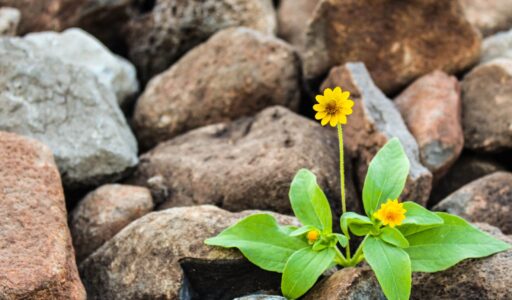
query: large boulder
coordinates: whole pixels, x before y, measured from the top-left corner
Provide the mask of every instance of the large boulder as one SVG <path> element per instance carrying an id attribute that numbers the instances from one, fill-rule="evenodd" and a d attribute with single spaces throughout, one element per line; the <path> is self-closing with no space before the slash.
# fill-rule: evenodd
<path id="1" fill-rule="evenodd" d="M 297 110 L 300 94 L 300 65 L 298 57 L 290 46 L 274 37 L 250 29 L 237 27 L 226 29 L 216 34 L 205 43 L 193 49 L 168 70 L 152 79 L 137 103 L 134 117 L 136 132 L 144 148 L 148 148 L 186 131 L 202 126 L 229 120 L 253 114 L 268 106 L 275 105 L 287 106 L 293 110 Z"/>
<path id="2" fill-rule="evenodd" d="M 400 199 L 410 200 L 426 205 L 432 187 L 432 174 L 420 163 L 418 144 L 407 128 L 399 112 L 391 100 L 384 95 L 373 82 L 368 71 L 362 63 L 349 63 L 332 69 L 327 78 L 322 85 L 322 89 L 340 86 L 351 92 L 351 97 L 355 102 L 353 113 L 349 118 L 348 123 L 344 126 L 345 144 L 353 156 L 357 157 L 356 170 L 361 188 L 364 181 L 370 161 L 380 148 L 393 137 L 397 137 L 402 144 L 410 162 L 410 171 L 404 192 Z"/>
<path id="3" fill-rule="evenodd" d="M 420 0 L 412 1 L 380 0 L 363 0 L 357 1 L 341 0 L 322 0 L 317 6 L 308 27 L 301 52 L 303 57 L 305 77 L 309 79 L 318 77 L 328 72 L 331 67 L 349 62 L 360 61 L 365 63 L 377 86 L 387 93 L 393 92 L 420 76 L 437 69 L 450 73 L 455 73 L 465 69 L 478 60 L 481 42 L 479 34 L 466 20 L 457 1 Z"/>
<path id="4" fill-rule="evenodd" d="M 460 0 L 466 17 L 470 23 L 476 27 L 484 36 L 488 36 L 499 31 L 507 30 L 512 27 L 512 2 L 508 0 Z"/>
<path id="5" fill-rule="evenodd" d="M 273 34 L 276 30 L 276 22 L 275 11 L 271 0 L 248 1 L 242 0 L 156 0 L 146 2 L 151 4 L 143 9 L 136 17 L 132 17 L 125 28 L 131 61 L 137 66 L 144 81 L 148 80 L 153 76 L 165 70 L 174 62 L 187 51 L 206 40 L 216 32 L 227 27 L 242 26 L 251 28 L 260 31 L 265 34 Z"/>
<path id="6" fill-rule="evenodd" d="M 0 299 L 60 299 L 85 300 L 85 291 L 78 275 L 71 239 L 67 225 L 67 216 L 64 196 L 59 174 L 50 149 L 40 142 L 10 133 L 0 132 Z"/>
<path id="7" fill-rule="evenodd" d="M 308 23 L 312 16 L 316 6 L 320 0 L 281 0 L 279 5 L 277 17 L 278 23 L 278 35 L 295 46 L 301 46 L 304 42 L 304 38 Z"/>
<path id="8" fill-rule="evenodd" d="M 214 236 L 244 217 L 257 211 L 247 211 L 240 213 L 231 213 L 213 206 L 194 206 L 191 207 L 174 208 L 151 213 L 133 222 L 80 264 L 80 271 L 90 299 L 108 299 L 112 300 L 137 299 L 190 299 L 192 294 L 197 299 L 231 299 L 261 290 L 279 290 L 280 274 L 264 271 L 246 261 L 237 250 L 204 245 L 204 240 Z M 278 223 L 298 225 L 295 218 L 277 215 Z"/>
<path id="9" fill-rule="evenodd" d="M 113 180 L 119 178 L 137 163 L 137 143 L 117 103 L 114 93 L 98 81 L 96 76 L 85 68 L 64 63 L 54 57 L 46 56 L 35 50 L 31 51 L 30 42 L 15 38 L 1 38 L 0 43 L 0 130 L 10 131 L 35 138 L 47 144 L 53 151 L 65 185 L 69 187 L 81 187 L 98 183 L 108 179 Z"/>
<path id="10" fill-rule="evenodd" d="M 0 7 L 0 36 L 4 35 L 11 36 L 15 36 L 17 33 L 17 28 L 20 21 L 20 17 L 21 15 L 19 10 L 14 8 L 8 7 Z"/>

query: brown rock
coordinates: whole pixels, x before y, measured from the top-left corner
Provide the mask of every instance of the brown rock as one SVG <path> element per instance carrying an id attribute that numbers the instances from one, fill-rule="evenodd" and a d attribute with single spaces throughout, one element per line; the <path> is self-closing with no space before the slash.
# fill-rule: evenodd
<path id="1" fill-rule="evenodd" d="M 0 299 L 85 299 L 85 292 L 77 271 L 71 239 L 67 225 L 64 196 L 59 173 L 49 148 L 39 142 L 10 133 L 0 132 L 0 295 Z"/>
<path id="2" fill-rule="evenodd" d="M 503 58 L 490 61 L 475 68 L 466 76 L 462 82 L 462 90 L 463 110 L 462 119 L 464 131 L 465 145 L 469 149 L 489 152 L 498 151 L 506 149 L 512 149 L 512 60 Z"/>
<path id="3" fill-rule="evenodd" d="M 410 171 L 404 192 L 400 198 L 415 201 L 426 206 L 431 190 L 432 174 L 420 163 L 418 146 L 414 138 L 408 130 L 400 114 L 391 101 L 376 87 L 364 65 L 360 63 L 349 63 L 342 66 L 333 68 L 322 85 L 322 90 L 329 87 L 340 86 L 351 92 L 351 97 L 355 102 L 353 113 L 349 118 L 348 124 L 344 126 L 345 144 L 357 159 L 356 168 L 360 185 L 364 183 L 369 163 L 378 150 L 389 140 L 394 137 L 399 138 L 410 161 Z"/>
<path id="4" fill-rule="evenodd" d="M 308 23 L 312 16 L 316 6 L 320 0 L 282 0 L 279 5 L 277 17 L 278 23 L 278 36 L 282 37 L 285 40 L 296 46 L 300 46 L 304 43 L 305 33 Z"/>
<path id="5" fill-rule="evenodd" d="M 297 110 L 300 95 L 299 82 L 300 75 L 298 58 L 290 46 L 277 39 L 246 28 L 230 28 L 217 33 L 207 42 L 192 50 L 167 71 L 156 77 L 149 83 L 144 93 L 138 101 L 135 111 L 135 126 L 139 139 L 144 146 L 148 148 L 186 131 L 202 126 L 238 118 L 242 116 L 251 115 L 268 106 L 275 105 L 283 105 Z"/>
<path id="6" fill-rule="evenodd" d="M 443 176 L 458 158 L 462 150 L 464 141 L 461 123 L 461 106 L 460 89 L 457 79 L 441 71 L 435 71 L 418 79 L 395 99 L 395 103 L 411 133 L 415 138 L 419 146 L 421 163 L 431 171 L 436 180 Z"/>
<path id="7" fill-rule="evenodd" d="M 448 73 L 456 73 L 468 67 L 478 60 L 480 48 L 480 35 L 466 20 L 457 1 L 419 0 L 414 1 L 376 0 L 348 1 L 322 0 L 317 6 L 307 31 L 302 52 L 305 76 L 309 79 L 317 77 L 327 72 L 331 67 L 349 62 L 360 61 L 365 63 L 377 85 L 386 93 L 395 91 L 416 78 L 433 70 L 440 69 Z"/>
<path id="8" fill-rule="evenodd" d="M 484 36 L 488 36 L 499 31 L 511 29 L 512 25 L 512 3 L 508 0 L 460 0 L 463 10 L 468 21 L 477 28 Z"/>
<path id="9" fill-rule="evenodd" d="M 155 0 L 153 6 L 147 7 L 139 16 L 131 18 L 126 27 L 127 39 L 131 61 L 137 66 L 144 81 L 149 80 L 152 76 L 165 70 L 182 55 L 195 46 L 203 42 L 216 32 L 222 29 L 235 26 L 242 26 L 254 29 L 266 34 L 273 34 L 276 30 L 276 19 L 272 1 L 268 0 L 254 1 L 236 0 Z"/>
<path id="10" fill-rule="evenodd" d="M 133 222 L 85 260 L 79 267 L 90 299 L 107 299 L 112 300 L 123 299 L 189 299 L 186 295 L 195 295 L 197 299 L 230 299 L 260 290 L 277 290 L 280 282 L 280 274 L 264 271 L 246 261 L 237 250 L 204 245 L 204 239 L 214 236 L 243 217 L 256 212 L 231 213 L 213 206 L 195 206 L 191 207 L 175 208 L 151 213 Z M 277 216 L 278 221 L 282 224 L 298 224 L 293 217 Z"/>
<path id="11" fill-rule="evenodd" d="M 17 33 L 17 28 L 20 21 L 20 11 L 17 9 L 9 7 L 0 7 L 0 36 L 4 35 L 9 36 L 15 36 Z"/>
<path id="12" fill-rule="evenodd" d="M 510 217 L 512 213 L 512 173 L 506 172 L 496 172 L 474 181 L 461 188 L 447 197 L 434 207 L 435 210 L 445 211 L 452 214 L 458 215 L 472 222 L 486 222 L 501 229 L 506 234 L 512 233 L 512 218 Z"/>
<path id="13" fill-rule="evenodd" d="M 150 191 L 143 187 L 115 184 L 109 184 L 102 186 L 90 193 L 76 206 L 71 215 L 70 222 L 70 227 L 74 245 L 77 253 L 77 261 L 81 261 L 133 221 L 152 211 L 153 207 L 153 203 Z"/>
<path id="14" fill-rule="evenodd" d="M 288 196 L 291 181 L 298 170 L 302 168 L 308 168 L 317 175 L 319 184 L 335 207 L 339 207 L 339 174 L 338 144 L 335 130 L 323 128 L 316 122 L 309 120 L 281 107 L 272 107 L 264 110 L 254 117 L 244 118 L 231 123 L 223 123 L 200 128 L 161 144 L 149 152 L 141 156 L 141 163 L 129 182 L 150 187 L 156 203 L 164 203 L 161 208 L 199 204 L 213 204 L 235 212 L 246 209 L 262 209 L 285 213 L 291 212 Z M 359 204 L 353 188 L 353 179 L 348 175 L 347 182 L 347 190 L 348 202 L 353 208 Z M 349 162 L 347 173 L 351 175 Z"/>

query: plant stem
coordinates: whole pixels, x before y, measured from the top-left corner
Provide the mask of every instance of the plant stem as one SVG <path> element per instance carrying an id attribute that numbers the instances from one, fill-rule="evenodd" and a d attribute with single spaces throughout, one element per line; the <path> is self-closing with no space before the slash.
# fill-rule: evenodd
<path id="1" fill-rule="evenodd" d="M 350 266 L 354 266 L 358 264 L 361 260 L 362 252 L 364 243 L 368 237 L 368 235 L 366 235 L 361 243 L 357 249 L 354 255 L 350 261 L 348 262 Z"/>
<path id="2" fill-rule="evenodd" d="M 339 247 L 335 247 L 336 253 L 336 255 L 337 263 L 344 267 L 348 267 L 349 266 L 349 262 L 347 260 L 343 255 L 338 248 Z"/>
<path id="3" fill-rule="evenodd" d="M 341 124 L 338 123 L 337 127 L 338 131 L 339 144 L 340 164 L 340 179 L 341 193 L 342 213 L 346 213 L 346 207 L 345 188 L 345 184 L 344 163 L 344 155 L 343 138 L 343 134 Z"/>

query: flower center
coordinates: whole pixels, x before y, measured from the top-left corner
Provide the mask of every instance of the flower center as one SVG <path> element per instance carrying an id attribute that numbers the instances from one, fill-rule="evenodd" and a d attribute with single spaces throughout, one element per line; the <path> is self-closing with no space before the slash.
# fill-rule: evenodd
<path id="1" fill-rule="evenodd" d="M 329 114 L 331 115 L 336 114 L 337 110 L 338 110 L 337 107 L 336 101 L 331 101 L 325 105 L 325 111 Z"/>
<path id="2" fill-rule="evenodd" d="M 312 230 L 307 233 L 306 238 L 311 242 L 316 242 L 314 241 L 318 240 L 319 236 L 319 232 L 315 230 Z"/>

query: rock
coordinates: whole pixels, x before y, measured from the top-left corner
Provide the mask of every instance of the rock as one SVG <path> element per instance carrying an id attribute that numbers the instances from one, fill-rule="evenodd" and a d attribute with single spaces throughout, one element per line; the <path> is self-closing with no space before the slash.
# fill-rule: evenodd
<path id="1" fill-rule="evenodd" d="M 506 234 L 512 234 L 512 218 L 509 217 L 512 213 L 512 173 L 506 172 L 497 172 L 481 178 L 470 183 L 461 188 L 450 195 L 434 207 L 435 210 L 443 211 L 460 216 L 472 222 L 486 222 L 501 229 Z"/>
<path id="2" fill-rule="evenodd" d="M 115 236 L 80 264 L 80 271 L 90 299 L 190 299 L 190 295 L 194 295 L 196 299 L 231 299 L 261 290 L 275 290 L 279 288 L 280 277 L 278 273 L 266 272 L 246 261 L 237 250 L 204 245 L 204 239 L 214 236 L 243 217 L 256 212 L 231 213 L 213 206 L 194 206 L 190 207 L 175 208 L 151 213 L 133 222 Z M 278 221 L 282 224 L 298 224 L 293 217 L 277 216 Z"/>
<path id="3" fill-rule="evenodd" d="M 164 0 L 151 1 L 152 5 L 147 7 L 139 16 L 131 18 L 126 27 L 127 41 L 130 57 L 137 67 L 143 80 L 147 81 L 155 75 L 165 70 L 181 56 L 189 50 L 207 39 L 216 32 L 227 27 L 242 26 L 251 28 L 260 31 L 265 34 L 273 34 L 276 30 L 276 21 L 275 12 L 271 0 L 252 1 L 242 0 L 190 0 L 186 1 Z"/>
<path id="4" fill-rule="evenodd" d="M 77 253 L 77 261 L 81 261 L 120 231 L 131 222 L 145 215 L 153 210 L 153 201 L 149 190 L 143 187 L 115 184 L 108 184 L 100 187 L 87 195 L 74 209 L 70 218 L 70 227 L 74 245 Z"/>
<path id="5" fill-rule="evenodd" d="M 155 202 L 164 204 L 159 208 L 200 204 L 214 204 L 227 210 L 236 211 L 247 209 L 259 209 L 270 210 L 282 213 L 291 213 L 288 194 L 291 181 L 298 170 L 302 168 L 308 168 L 317 175 L 319 183 L 332 204 L 339 208 L 339 174 L 338 144 L 335 130 L 324 129 L 316 122 L 309 120 L 281 107 L 270 107 L 253 117 L 244 118 L 230 123 L 222 123 L 201 128 L 180 136 L 161 144 L 142 156 L 137 170 L 128 182 L 138 185 L 147 186 L 151 189 Z M 348 176 L 347 201 L 353 206 L 360 203 L 351 184 L 353 180 Z M 349 162 L 347 174 L 351 174 Z"/>
<path id="6" fill-rule="evenodd" d="M 484 36 L 488 36 L 499 31 L 511 29 L 512 25 L 512 2 L 505 0 L 460 0 L 463 10 L 468 21 L 477 28 Z"/>
<path id="7" fill-rule="evenodd" d="M 192 129 L 202 126 L 230 120 L 256 113 L 267 106 L 276 105 L 284 105 L 294 110 L 298 108 L 300 93 L 300 70 L 298 58 L 290 46 L 277 39 L 246 28 L 230 28 L 217 33 L 207 42 L 192 50 L 168 70 L 151 80 L 144 93 L 137 102 L 134 118 L 136 133 L 143 147 L 147 149 L 161 142 Z"/>
<path id="8" fill-rule="evenodd" d="M 50 146 L 54 154 L 65 185 L 71 188 L 97 184 L 105 180 L 114 180 L 120 177 L 137 163 L 137 144 L 116 101 L 114 93 L 98 82 L 96 76 L 87 69 L 63 63 L 53 57 L 41 55 L 38 51 L 30 51 L 29 42 L 16 38 L 2 38 L 0 42 L 0 130 L 14 132 L 35 138 Z"/>
<path id="9" fill-rule="evenodd" d="M 512 59 L 512 30 L 508 31 L 495 34 L 484 39 L 482 43 L 482 51 L 480 61 L 482 63 L 488 62 L 496 58 L 505 58 Z"/>
<path id="10" fill-rule="evenodd" d="M 67 225 L 67 217 L 64 196 L 59 174 L 50 149 L 37 141 L 6 132 L 0 132 L 0 271 L 0 299 L 85 299 L 85 291 L 78 275 L 71 239 Z"/>
<path id="11" fill-rule="evenodd" d="M 136 77 L 135 67 L 128 61 L 114 54 L 95 38 L 86 32 L 77 28 L 72 28 L 61 33 L 53 32 L 45 32 L 28 34 L 24 38 L 35 45 L 30 48 L 45 55 L 56 57 L 65 63 L 74 65 L 88 69 L 98 77 L 98 81 L 104 84 L 115 92 L 118 101 L 121 105 L 131 98 L 138 90 L 138 83 Z"/>
<path id="12" fill-rule="evenodd" d="M 481 40 L 479 34 L 466 20 L 457 1 L 446 1 L 426 0 L 406 1 L 384 0 L 376 2 L 372 0 L 350 1 L 321 0 L 316 8 L 312 19 L 309 23 L 301 53 L 303 57 L 305 78 L 314 79 L 328 72 L 331 67 L 349 62 L 360 61 L 364 62 L 377 86 L 387 93 L 392 93 L 416 78 L 437 69 L 450 73 L 456 73 L 472 65 L 479 57 Z"/>
<path id="13" fill-rule="evenodd" d="M 278 36 L 291 43 L 292 45 L 299 46 L 303 45 L 308 22 L 311 18 L 317 4 L 318 4 L 319 0 L 282 0 L 279 6 L 277 15 L 278 25 Z"/>
<path id="14" fill-rule="evenodd" d="M 355 101 L 353 112 L 344 128 L 345 144 L 353 156 L 357 156 L 356 169 L 361 189 L 365 178 L 370 161 L 381 147 L 391 138 L 396 137 L 400 140 L 410 161 L 410 171 L 404 191 L 400 198 L 410 200 L 426 205 L 432 187 L 432 175 L 420 162 L 418 145 L 406 126 L 399 112 L 394 105 L 374 84 L 363 63 L 348 63 L 332 69 L 327 78 L 323 83 L 321 89 L 331 87 L 340 86 L 351 92 L 351 99 Z"/>
<path id="15" fill-rule="evenodd" d="M 464 142 L 461 121 L 461 106 L 460 89 L 457 79 L 441 71 L 434 71 L 418 79 L 395 99 L 395 103 L 401 114 L 408 128 L 418 143 L 421 161 L 433 174 L 436 180 L 443 176 L 458 158 L 462 150 Z"/>
<path id="16" fill-rule="evenodd" d="M 486 63 L 475 68 L 468 74 L 464 78 L 462 82 L 462 121 L 464 130 L 465 146 L 470 149 L 480 151 L 491 152 L 512 149 L 512 60 L 500 58 Z"/>
<path id="17" fill-rule="evenodd" d="M 246 296 L 238 298 L 232 299 L 235 300 L 287 300 L 287 299 L 281 296 L 263 295 L 248 295 L 250 296 Z"/>
<path id="18" fill-rule="evenodd" d="M 359 300 L 361 299 L 382 300 L 386 299 L 372 271 L 367 267 L 362 268 L 345 268 L 340 270 L 318 283 L 304 296 L 304 300 Z"/>
<path id="19" fill-rule="evenodd" d="M 20 17 L 21 15 L 19 10 L 14 8 L 8 7 L 0 7 L 0 36 L 4 35 L 11 36 L 15 36 L 17 33 L 17 28 L 20 21 Z"/>

